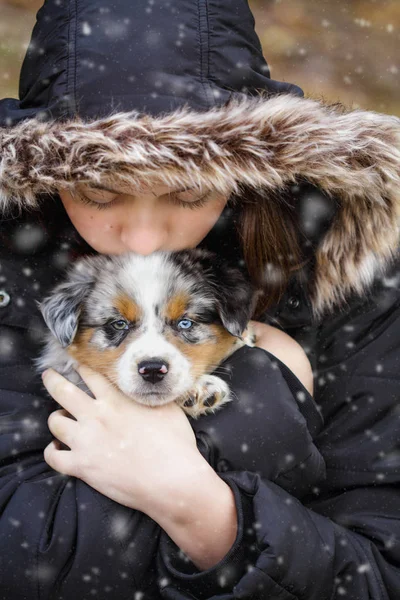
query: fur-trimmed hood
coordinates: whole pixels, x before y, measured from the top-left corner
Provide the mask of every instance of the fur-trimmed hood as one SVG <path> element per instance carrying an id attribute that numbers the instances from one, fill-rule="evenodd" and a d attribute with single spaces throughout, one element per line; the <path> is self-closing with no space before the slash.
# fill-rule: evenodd
<path id="1" fill-rule="evenodd" d="M 184 107 L 169 114 L 156 117 L 127 112 L 85 123 L 78 118 L 67 122 L 27 120 L 12 128 L 0 130 L 0 201 L 3 209 L 16 204 L 22 207 L 36 207 L 40 194 L 55 193 L 57 186 L 71 188 L 77 180 L 92 183 L 110 181 L 130 184 L 133 191 L 145 180 L 166 185 L 198 185 L 240 194 L 241 186 L 271 191 L 271 201 L 276 201 L 276 192 L 303 178 L 315 185 L 337 202 L 337 210 L 330 227 L 316 251 L 315 281 L 310 297 L 316 316 L 339 303 L 351 292 L 363 293 L 379 273 L 383 274 L 398 248 L 400 213 L 400 118 L 361 110 L 348 110 L 340 104 L 329 104 L 285 94 L 269 98 L 233 99 L 225 105 L 200 113 Z"/>

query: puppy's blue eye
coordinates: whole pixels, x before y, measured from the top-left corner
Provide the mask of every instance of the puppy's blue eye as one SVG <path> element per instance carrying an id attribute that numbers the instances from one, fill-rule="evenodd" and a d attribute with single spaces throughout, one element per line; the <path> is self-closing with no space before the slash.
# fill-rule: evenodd
<path id="1" fill-rule="evenodd" d="M 178 323 L 178 327 L 182 329 L 189 329 L 191 326 L 192 328 L 193 323 L 191 320 L 187 319 L 183 319 Z"/>
<path id="2" fill-rule="evenodd" d="M 110 324 L 117 330 L 123 330 L 128 328 L 128 325 L 126 321 L 122 320 L 119 320 L 112 323 Z"/>

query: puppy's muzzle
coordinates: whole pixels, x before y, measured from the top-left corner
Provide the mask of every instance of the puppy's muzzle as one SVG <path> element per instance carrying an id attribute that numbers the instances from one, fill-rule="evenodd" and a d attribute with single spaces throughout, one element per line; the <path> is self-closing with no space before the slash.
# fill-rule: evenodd
<path id="1" fill-rule="evenodd" d="M 138 364 L 138 371 L 142 378 L 147 382 L 156 383 L 164 379 L 165 375 L 168 373 L 169 365 L 166 361 L 156 359 L 152 360 L 143 361 Z"/>

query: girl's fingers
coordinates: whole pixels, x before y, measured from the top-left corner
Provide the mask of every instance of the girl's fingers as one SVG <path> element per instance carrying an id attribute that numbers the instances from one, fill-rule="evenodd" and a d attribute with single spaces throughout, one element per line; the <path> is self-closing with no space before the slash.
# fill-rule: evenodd
<path id="1" fill-rule="evenodd" d="M 44 450 L 44 458 L 47 464 L 53 469 L 59 473 L 76 477 L 80 477 L 77 471 L 75 463 L 75 457 L 73 451 L 64 450 L 60 450 L 58 440 L 53 440 Z"/>
<path id="2" fill-rule="evenodd" d="M 43 384 L 49 393 L 57 403 L 63 407 L 74 417 L 78 420 L 88 414 L 93 410 L 93 399 L 64 377 L 53 369 L 48 369 L 42 377 Z"/>
<path id="3" fill-rule="evenodd" d="M 114 394 L 118 391 L 107 378 L 100 373 L 91 369 L 85 365 L 80 365 L 77 369 L 78 373 L 97 399 L 101 397 L 109 397 Z"/>
<path id="4" fill-rule="evenodd" d="M 77 433 L 77 421 L 76 421 L 68 417 L 69 413 L 64 409 L 53 411 L 49 416 L 47 423 L 50 431 L 56 438 L 67 446 L 72 447 L 74 439 Z"/>

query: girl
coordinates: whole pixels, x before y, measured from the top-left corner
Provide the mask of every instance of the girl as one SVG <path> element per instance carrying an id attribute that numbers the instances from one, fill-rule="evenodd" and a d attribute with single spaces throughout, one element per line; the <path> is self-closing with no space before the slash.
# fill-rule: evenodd
<path id="1" fill-rule="evenodd" d="M 397 598 L 400 586 L 399 413 L 398 341 L 400 316 L 398 247 L 400 124 L 397 118 L 306 99 L 298 86 L 271 80 L 247 1 L 138 3 L 116 0 L 111 7 L 96 0 L 79 3 L 48 0 L 40 10 L 21 72 L 20 98 L 0 101 L 0 199 L 2 210 L 0 290 L 1 392 L 0 590 L 5 598 L 134 598 L 138 600 L 241 599 L 330 600 L 342 598 L 384 600 Z M 79 370 L 95 401 L 51 369 L 39 381 L 31 366 L 45 328 L 35 303 L 62 277 L 66 265 L 81 255 L 182 249 L 207 247 L 239 262 L 263 292 L 253 315 L 257 325 L 258 348 L 243 347 L 223 363 L 223 373 L 238 398 L 219 412 L 191 422 L 174 403 L 156 409 L 137 405 L 108 385 L 103 375 L 84 367 Z M 72 449 L 63 451 L 53 437 Z M 314 394 L 310 361 L 316 380 Z"/>

